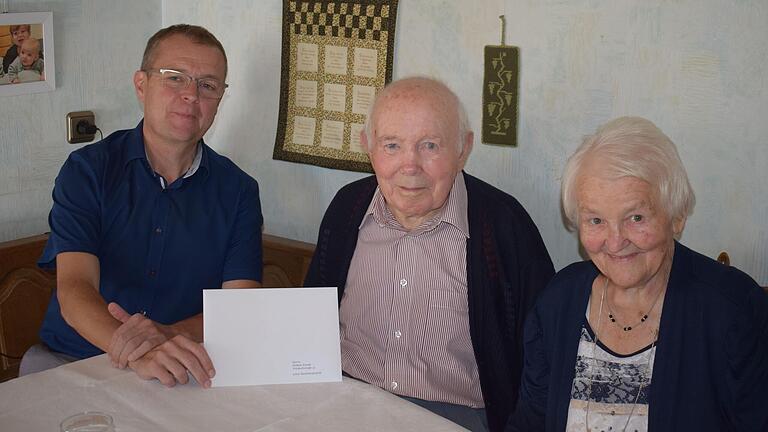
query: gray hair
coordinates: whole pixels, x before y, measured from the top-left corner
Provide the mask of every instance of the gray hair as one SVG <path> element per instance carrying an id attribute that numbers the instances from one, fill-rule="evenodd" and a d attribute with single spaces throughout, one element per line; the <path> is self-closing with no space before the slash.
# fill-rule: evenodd
<path id="1" fill-rule="evenodd" d="M 655 187 L 660 201 L 669 216 L 673 219 L 685 219 L 694 212 L 695 196 L 684 167 L 674 144 L 663 132 L 650 121 L 639 117 L 620 117 L 609 122 L 598 128 L 595 134 L 586 136 L 577 150 L 568 160 L 564 169 L 561 185 L 561 200 L 567 228 L 572 231 L 578 227 L 578 205 L 576 195 L 576 186 L 585 162 L 591 158 L 599 158 L 601 165 L 601 175 L 607 175 L 611 178 L 634 177 L 645 181 Z"/>
<path id="2" fill-rule="evenodd" d="M 464 141 L 466 134 L 472 131 L 465 107 L 461 101 L 451 89 L 441 81 L 433 78 L 422 76 L 413 76 L 400 79 L 392 82 L 385 86 L 376 96 L 373 102 L 369 107 L 365 123 L 365 133 L 369 143 L 373 143 L 373 116 L 378 105 L 383 100 L 390 94 L 402 89 L 423 89 L 447 105 L 452 104 L 456 110 L 455 112 L 458 120 L 458 141 L 459 151 L 463 151 Z"/>

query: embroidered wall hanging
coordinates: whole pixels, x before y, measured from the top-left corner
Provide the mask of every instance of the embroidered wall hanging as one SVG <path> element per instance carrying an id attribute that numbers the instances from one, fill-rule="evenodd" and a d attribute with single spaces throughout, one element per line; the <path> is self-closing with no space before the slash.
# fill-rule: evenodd
<path id="1" fill-rule="evenodd" d="M 323 0 L 283 0 L 283 30 L 280 101 L 277 133 L 273 158 L 283 160 L 354 171 L 373 172 L 366 153 L 362 148 L 359 137 L 370 105 L 378 91 L 391 81 L 397 4 L 397 0 L 349 0 L 345 1 Z"/>
<path id="2" fill-rule="evenodd" d="M 485 46 L 484 55 L 483 106 L 482 123 L 482 143 L 517 146 L 518 97 L 519 51 L 517 47 L 505 45 L 504 37 L 505 31 L 505 20 L 502 14 L 502 30 L 501 45 L 495 46 Z"/>

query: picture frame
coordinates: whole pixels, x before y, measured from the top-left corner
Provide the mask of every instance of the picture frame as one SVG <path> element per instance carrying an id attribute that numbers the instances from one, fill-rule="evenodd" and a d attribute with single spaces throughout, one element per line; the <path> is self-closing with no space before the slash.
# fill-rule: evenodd
<path id="1" fill-rule="evenodd" d="M 10 34 L 10 27 L 18 25 L 29 25 L 29 39 L 38 39 L 40 51 L 39 57 L 30 65 L 20 64 L 22 56 L 18 57 L 19 63 L 15 64 L 13 69 L 9 63 L 8 70 L 4 64 L 0 81 L 0 96 L 13 96 L 26 94 L 46 92 L 55 90 L 55 62 L 53 24 L 53 12 L 29 12 L 27 13 L 5 13 L 0 15 L 0 57 L 4 59 L 9 50 L 15 46 L 15 51 L 20 51 L 16 43 L 16 38 Z M 29 54 L 25 61 L 29 61 Z"/>

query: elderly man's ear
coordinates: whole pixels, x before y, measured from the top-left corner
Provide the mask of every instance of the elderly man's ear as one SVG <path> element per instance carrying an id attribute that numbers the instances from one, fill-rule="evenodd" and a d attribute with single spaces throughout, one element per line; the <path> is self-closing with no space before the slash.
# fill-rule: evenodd
<path id="1" fill-rule="evenodd" d="M 367 135 L 364 128 L 360 132 L 360 141 L 362 149 L 367 153 L 370 154 L 370 149 L 368 145 L 368 142 Z"/>
<path id="2" fill-rule="evenodd" d="M 474 134 L 471 130 L 464 135 L 463 140 L 463 144 L 461 152 L 459 156 L 459 170 L 463 169 L 466 162 L 471 152 L 473 147 Z"/>

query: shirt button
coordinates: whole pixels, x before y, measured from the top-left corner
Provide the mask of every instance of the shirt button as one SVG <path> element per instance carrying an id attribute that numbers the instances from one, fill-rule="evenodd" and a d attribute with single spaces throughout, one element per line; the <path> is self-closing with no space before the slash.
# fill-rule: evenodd
<path id="1" fill-rule="evenodd" d="M 396 381 L 392 381 L 394 382 L 391 382 L 391 389 L 394 390 L 398 387 L 398 383 Z"/>
<path id="2" fill-rule="evenodd" d="M 162 228 L 158 227 L 156 228 L 154 229 L 156 230 L 154 230 L 156 234 L 158 234 L 162 233 Z"/>
<path id="3" fill-rule="evenodd" d="M 394 335 L 396 338 L 400 338 L 402 335 L 403 334 L 399 331 L 395 331 L 394 334 Z"/>
<path id="4" fill-rule="evenodd" d="M 409 282 L 405 279 L 401 279 L 399 282 L 402 287 L 405 287 L 408 283 Z"/>

